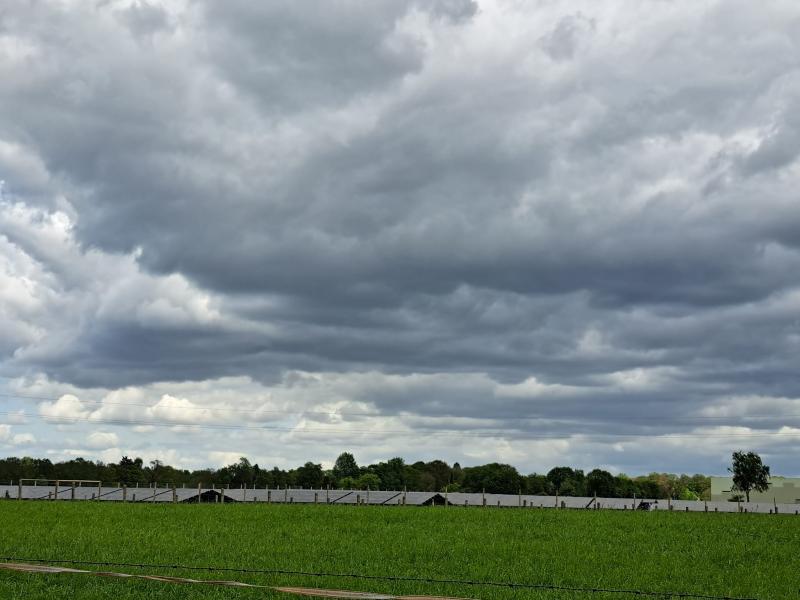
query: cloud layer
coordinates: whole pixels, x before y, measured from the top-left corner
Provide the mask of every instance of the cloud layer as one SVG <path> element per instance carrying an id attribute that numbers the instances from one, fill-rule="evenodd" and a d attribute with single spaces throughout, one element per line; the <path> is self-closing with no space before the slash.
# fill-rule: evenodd
<path id="1" fill-rule="evenodd" d="M 10 413 L 26 406 L 34 417 L 29 444 L 45 438 L 38 429 L 57 426 L 65 438 L 35 451 L 142 451 L 180 453 L 172 432 L 156 427 L 151 446 L 137 446 L 132 426 L 109 430 L 113 419 L 189 427 L 265 423 L 280 409 L 280 434 L 231 447 L 222 429 L 203 430 L 209 457 L 241 452 L 288 464 L 317 457 L 310 431 L 287 447 L 284 437 L 329 413 L 343 412 L 329 436 L 345 446 L 358 429 L 394 431 L 402 440 L 351 439 L 369 459 L 415 450 L 471 460 L 506 458 L 533 469 L 564 461 L 625 469 L 722 470 L 730 450 L 745 446 L 767 453 L 778 470 L 796 472 L 800 402 L 797 358 L 800 341 L 800 136 L 800 8 L 788 1 L 757 8 L 746 2 L 570 4 L 491 1 L 270 2 L 113 1 L 102 3 L 10 0 L 0 12 L 0 176 L 0 372 L 10 393 L 45 397 L 40 406 L 9 398 L 0 445 L 14 443 Z M 426 448 L 433 431 L 451 441 Z M 55 425 L 58 416 L 85 420 Z"/>

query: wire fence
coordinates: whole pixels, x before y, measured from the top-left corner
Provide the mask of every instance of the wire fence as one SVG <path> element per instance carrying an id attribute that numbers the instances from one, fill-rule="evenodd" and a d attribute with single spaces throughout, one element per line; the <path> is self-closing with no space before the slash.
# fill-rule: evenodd
<path id="1" fill-rule="evenodd" d="M 608 594 L 667 599 L 722 600 L 758 600 L 757 598 L 707 594 L 690 592 L 668 591 L 564 585 L 558 584 L 501 581 L 487 581 L 463 579 L 362 574 L 349 572 L 348 573 L 283 569 L 261 569 L 234 567 L 189 565 L 77 560 L 8 556 L 0 557 L 0 561 L 7 563 L 33 563 L 53 565 L 78 565 L 99 567 L 128 568 L 175 571 L 233 573 L 255 575 L 282 575 L 315 578 L 334 578 L 401 583 L 449 585 L 495 588 L 504 588 L 514 590 L 532 590 L 562 592 L 571 592 L 583 594 Z M 194 580 L 171 577 L 171 580 L 194 583 Z M 158 579 L 159 576 L 151 576 L 147 578 Z M 219 582 L 221 586 L 231 583 Z"/>

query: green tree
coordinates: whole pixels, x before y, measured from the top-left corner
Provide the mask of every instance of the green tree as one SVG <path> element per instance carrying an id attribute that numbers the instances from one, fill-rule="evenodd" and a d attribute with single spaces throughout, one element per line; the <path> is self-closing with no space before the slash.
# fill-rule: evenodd
<path id="1" fill-rule="evenodd" d="M 338 480 L 338 484 L 341 489 L 348 490 L 352 490 L 357 488 L 356 480 L 352 477 L 348 477 L 344 477 Z"/>
<path id="2" fill-rule="evenodd" d="M 750 491 L 764 492 L 767 491 L 769 486 L 770 468 L 762 463 L 761 457 L 757 454 L 753 452 L 746 452 L 738 451 L 733 453 L 732 458 L 732 468 L 727 469 L 733 474 L 733 490 L 745 493 L 746 501 L 750 501 Z"/>
<path id="3" fill-rule="evenodd" d="M 310 462 L 307 462 L 296 470 L 296 483 L 303 488 L 321 488 L 323 484 L 324 473 L 321 465 Z"/>
<path id="4" fill-rule="evenodd" d="M 117 479 L 122 483 L 126 485 L 134 484 L 143 481 L 143 475 L 142 470 L 143 462 L 141 458 L 131 459 L 127 456 L 123 456 L 116 468 Z"/>
<path id="5" fill-rule="evenodd" d="M 465 468 L 462 486 L 465 491 L 480 492 L 484 489 L 489 493 L 510 494 L 516 493 L 522 488 L 523 478 L 513 466 L 505 464 L 491 463 L 484 465 Z"/>
<path id="6" fill-rule="evenodd" d="M 355 487 L 360 490 L 367 490 L 365 489 L 375 490 L 379 489 L 381 485 L 381 480 L 376 474 L 372 473 L 363 473 L 355 482 Z"/>
<path id="7" fill-rule="evenodd" d="M 574 479 L 575 471 L 569 467 L 555 467 L 548 472 L 546 477 L 550 482 L 556 492 L 560 492 L 562 487 L 565 482 Z"/>
<path id="8" fill-rule="evenodd" d="M 607 471 L 599 469 L 594 469 L 587 474 L 587 490 L 590 494 L 605 498 L 616 497 L 616 482 L 614 476 Z"/>
<path id="9" fill-rule="evenodd" d="M 358 465 L 353 455 L 348 452 L 343 452 L 338 457 L 335 462 L 332 472 L 335 479 L 339 480 L 346 477 L 353 478 L 357 478 L 360 472 Z"/>

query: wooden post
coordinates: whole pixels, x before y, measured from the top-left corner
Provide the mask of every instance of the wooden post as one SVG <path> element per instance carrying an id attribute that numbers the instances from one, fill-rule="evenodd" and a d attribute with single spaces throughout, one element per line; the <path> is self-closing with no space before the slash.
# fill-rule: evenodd
<path id="1" fill-rule="evenodd" d="M 201 482 L 198 482 L 197 487 L 197 503 L 200 504 L 202 499 L 201 486 L 202 485 Z"/>
<path id="2" fill-rule="evenodd" d="M 75 499 L 75 482 L 72 482 L 73 486 L 72 484 L 70 495 L 70 499 L 73 500 Z"/>
<path id="3" fill-rule="evenodd" d="M 284 503 L 288 502 L 288 484 L 284 489 L 285 494 L 284 495 Z"/>
<path id="4" fill-rule="evenodd" d="M 485 489 L 484 487 L 482 490 L 482 506 L 484 507 L 486 506 Z"/>
<path id="5" fill-rule="evenodd" d="M 123 485 L 125 486 L 122 486 L 122 501 L 125 502 L 127 501 L 127 485 Z"/>
<path id="6" fill-rule="evenodd" d="M 597 501 L 597 497 L 596 490 L 593 495 L 594 510 L 598 508 Z"/>
<path id="7" fill-rule="evenodd" d="M 366 492 L 366 504 L 369 504 L 370 488 L 368 485 Z"/>
<path id="8" fill-rule="evenodd" d="M 175 483 L 174 485 L 173 483 L 172 490 L 173 503 L 177 503 L 177 495 Z"/>
<path id="9" fill-rule="evenodd" d="M 558 491 L 556 492 L 555 507 L 558 508 L 558 502 L 559 500 Z"/>
<path id="10" fill-rule="evenodd" d="M 318 494 L 319 493 L 315 492 L 314 497 L 314 504 L 317 504 L 318 502 Z"/>
<path id="11" fill-rule="evenodd" d="M 329 494 L 330 488 L 330 484 L 328 484 L 326 490 L 326 504 L 329 504 L 330 502 Z"/>
<path id="12" fill-rule="evenodd" d="M 267 503 L 270 504 L 271 504 L 271 490 L 268 489 L 267 492 Z"/>
<path id="13" fill-rule="evenodd" d="M 59 486 L 60 480 L 56 480 L 55 485 L 55 494 L 54 499 L 58 499 L 59 490 Z"/>

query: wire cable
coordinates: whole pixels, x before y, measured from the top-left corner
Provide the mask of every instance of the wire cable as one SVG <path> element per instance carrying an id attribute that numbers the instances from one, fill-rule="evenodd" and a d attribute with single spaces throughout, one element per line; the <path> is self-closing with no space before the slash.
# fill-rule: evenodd
<path id="1" fill-rule="evenodd" d="M 195 566 L 175 564 L 132 563 L 104 561 L 91 561 L 67 559 L 47 559 L 12 557 L 0 557 L 0 561 L 54 564 L 68 564 L 107 567 L 123 567 L 191 571 L 219 572 L 270 575 L 283 575 L 315 577 L 346 578 L 360 580 L 475 586 L 516 589 L 530 589 L 589 593 L 624 594 L 644 597 L 677 598 L 704 600 L 757 600 L 759 599 L 686 592 L 654 591 L 635 589 L 590 587 L 539 583 L 527 583 L 441 578 L 361 574 L 357 573 L 320 572 L 284 569 L 262 569 L 210 566 Z"/>

